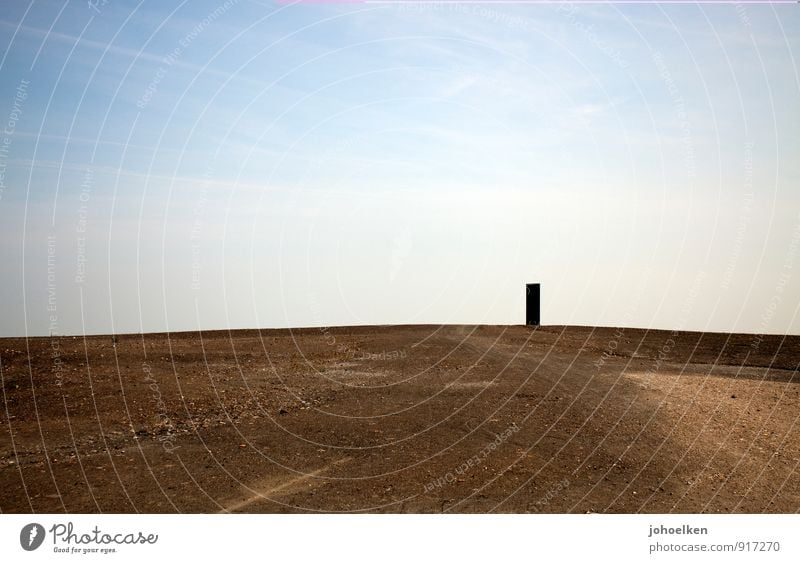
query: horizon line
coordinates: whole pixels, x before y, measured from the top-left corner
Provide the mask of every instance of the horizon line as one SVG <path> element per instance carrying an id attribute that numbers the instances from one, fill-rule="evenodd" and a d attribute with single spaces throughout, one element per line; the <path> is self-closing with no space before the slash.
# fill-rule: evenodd
<path id="1" fill-rule="evenodd" d="M 614 325 L 558 324 L 549 324 L 529 325 L 522 323 L 512 323 L 508 324 L 498 323 L 491 324 L 487 323 L 401 323 L 397 324 L 371 324 L 302 326 L 290 327 L 251 327 L 229 328 L 214 328 L 187 330 L 162 330 L 142 332 L 121 332 L 78 334 L 48 334 L 34 335 L 0 336 L 0 341 L 9 339 L 78 338 L 117 337 L 123 336 L 132 337 L 142 337 L 156 335 L 174 335 L 217 332 L 237 332 L 256 331 L 260 332 L 289 331 L 318 331 L 322 333 L 329 330 L 352 329 L 376 329 L 423 327 L 487 327 L 522 328 L 529 327 L 533 330 L 540 328 L 560 328 L 564 329 L 577 328 L 589 329 L 634 330 L 652 332 L 664 332 L 753 336 L 796 337 L 800 337 L 800 333 L 762 332 L 745 332 L 714 330 L 709 331 L 688 329 Z"/>

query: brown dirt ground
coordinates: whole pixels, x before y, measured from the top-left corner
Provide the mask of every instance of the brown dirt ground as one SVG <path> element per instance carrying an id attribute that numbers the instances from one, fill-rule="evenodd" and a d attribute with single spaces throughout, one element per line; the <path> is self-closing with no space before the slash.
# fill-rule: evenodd
<path id="1" fill-rule="evenodd" d="M 117 337 L 0 339 L 3 408 L 0 417 L 0 506 L 1 512 L 365 512 L 798 512 L 800 508 L 800 375 L 800 337 L 709 334 L 608 328 L 492 326 L 385 326 L 377 327 L 126 335 Z"/>

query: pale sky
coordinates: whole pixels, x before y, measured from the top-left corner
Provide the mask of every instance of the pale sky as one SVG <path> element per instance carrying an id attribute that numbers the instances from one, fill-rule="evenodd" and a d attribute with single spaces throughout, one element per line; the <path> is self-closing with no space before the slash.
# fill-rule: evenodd
<path id="1" fill-rule="evenodd" d="M 800 334 L 800 77 L 800 8 L 796 5 L 377 4 L 373 3 L 286 5 L 267 1 L 191 2 L 98 2 L 6 2 L 0 17 L 0 124 L 0 264 L 0 336 L 27 335 L 413 323 L 523 324 L 525 282 L 542 283 L 542 323 Z"/>

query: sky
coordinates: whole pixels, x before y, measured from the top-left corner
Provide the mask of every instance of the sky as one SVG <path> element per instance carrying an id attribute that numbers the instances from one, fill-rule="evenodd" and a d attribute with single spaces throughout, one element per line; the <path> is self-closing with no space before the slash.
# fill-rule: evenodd
<path id="1" fill-rule="evenodd" d="M 94 0 L 87 2 L 6 2 L 0 15 L 0 265 L 0 336 L 383 324 L 523 324 L 525 283 L 542 283 L 542 323 L 800 335 L 800 77 L 800 11 L 796 5 L 703 5 L 280 3 L 246 0 L 141 3 Z"/>

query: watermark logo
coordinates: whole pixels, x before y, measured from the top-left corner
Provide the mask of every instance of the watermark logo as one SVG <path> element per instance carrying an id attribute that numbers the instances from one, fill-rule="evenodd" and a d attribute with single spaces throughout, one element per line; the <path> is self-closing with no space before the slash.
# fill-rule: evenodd
<path id="1" fill-rule="evenodd" d="M 20 543 L 23 549 L 27 551 L 33 551 L 40 547 L 45 538 L 45 529 L 41 524 L 35 523 L 30 523 L 23 527 L 20 533 Z"/>

